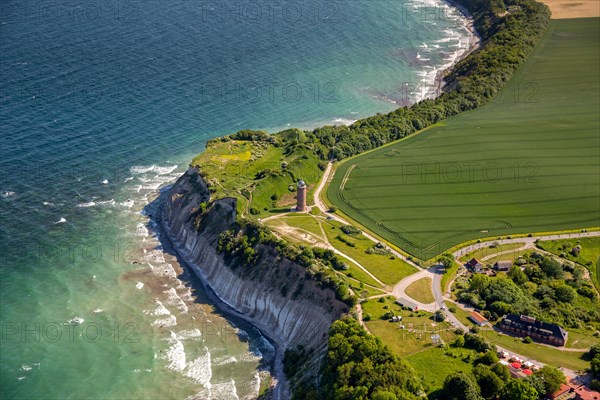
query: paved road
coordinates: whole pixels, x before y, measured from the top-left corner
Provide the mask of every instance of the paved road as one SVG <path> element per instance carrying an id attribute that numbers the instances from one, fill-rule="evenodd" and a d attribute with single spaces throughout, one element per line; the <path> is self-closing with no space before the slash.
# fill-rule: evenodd
<path id="1" fill-rule="evenodd" d="M 406 288 L 413 283 L 418 280 L 425 278 L 429 278 L 433 280 L 435 277 L 435 272 L 438 267 L 433 267 L 427 270 L 421 270 L 405 278 L 395 285 L 391 293 L 396 297 L 406 299 L 414 303 L 422 310 L 433 312 L 437 311 L 440 307 L 437 303 L 437 301 L 427 304 L 419 302 L 412 298 L 408 296 L 405 292 Z"/>
<path id="2" fill-rule="evenodd" d="M 332 177 L 332 167 L 333 163 L 329 162 L 325 171 L 322 179 L 314 193 L 314 198 L 315 206 L 319 208 L 323 212 L 333 219 L 346 225 L 351 225 L 351 223 L 347 221 L 338 215 L 334 213 L 328 213 L 329 208 L 322 202 L 320 198 L 320 194 L 324 186 L 327 182 L 331 181 Z M 389 248 L 393 255 L 420 270 L 423 268 L 416 264 L 412 261 L 407 259 L 407 257 L 393 249 Z M 362 234 L 373 242 L 377 243 L 381 242 L 380 240 L 366 232 L 363 231 Z"/>
<path id="3" fill-rule="evenodd" d="M 433 311 L 439 309 L 444 309 L 448 321 L 455 326 L 460 328 L 467 332 L 470 328 L 462 323 L 453 313 L 449 312 L 445 304 L 445 299 L 441 283 L 444 269 L 443 266 L 437 265 L 425 270 L 411 261 L 406 259 L 403 255 L 391 249 L 394 255 L 400 258 L 419 269 L 416 273 L 404 279 L 395 286 L 392 293 L 394 296 L 405 298 L 417 304 L 422 309 Z M 515 243 L 525 243 L 519 250 L 526 248 L 534 248 L 536 240 L 556 240 L 600 236 L 600 231 L 584 232 L 526 237 L 522 237 L 511 239 L 505 239 L 491 240 L 467 246 L 457 250 L 453 254 L 456 259 L 463 255 L 488 246 L 494 242 L 500 245 Z M 414 300 L 405 294 L 405 289 L 413 282 L 424 277 L 432 277 L 432 291 L 435 299 L 434 303 L 428 304 L 423 304 Z M 314 201 L 316 206 L 322 211 L 326 213 L 328 209 L 320 198 L 320 194 L 326 182 L 331 181 L 332 163 L 329 162 L 325 171 L 322 179 L 314 194 Z M 541 367 L 546 364 L 534 360 L 528 357 L 521 355 L 503 347 L 496 345 L 498 351 L 505 351 L 510 354 L 532 363 Z M 563 368 L 562 370 L 566 376 L 573 378 L 577 376 L 574 370 Z M 334 214 L 327 214 L 335 220 L 345 224 L 351 224 L 339 216 Z M 379 240 L 366 232 L 362 232 L 366 237 L 375 242 L 379 242 Z"/>
<path id="4" fill-rule="evenodd" d="M 453 254 L 456 258 L 482 248 L 489 247 L 490 244 L 495 243 L 499 244 L 499 245 L 515 243 L 525 243 L 525 246 L 535 247 L 534 243 L 538 240 L 550 240 L 569 239 L 600 236 L 600 231 L 595 231 L 591 232 L 581 232 L 565 234 L 548 235 L 529 237 L 522 237 L 510 239 L 491 240 L 467 246 L 457 250 Z"/>

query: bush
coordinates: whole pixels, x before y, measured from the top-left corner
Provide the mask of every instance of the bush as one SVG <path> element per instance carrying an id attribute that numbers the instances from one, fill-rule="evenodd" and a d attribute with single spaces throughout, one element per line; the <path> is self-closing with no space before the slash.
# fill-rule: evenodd
<path id="1" fill-rule="evenodd" d="M 357 234 L 361 233 L 361 230 L 351 225 L 345 225 L 340 228 L 345 234 Z"/>
<path id="2" fill-rule="evenodd" d="M 464 336 L 460 335 L 452 342 L 452 346 L 455 347 L 459 348 L 464 347 L 465 343 L 465 339 Z"/>
<path id="3" fill-rule="evenodd" d="M 528 344 L 532 343 L 534 341 L 530 338 L 532 337 L 526 336 L 523 340 L 522 339 L 523 343 Z"/>
<path id="4" fill-rule="evenodd" d="M 488 351 L 492 349 L 492 346 L 482 337 L 478 335 L 474 334 L 468 334 L 470 333 L 464 335 L 465 343 L 465 348 L 470 348 L 478 352 L 483 353 Z"/>
<path id="5" fill-rule="evenodd" d="M 390 320 L 393 316 L 394 318 L 394 313 L 391 311 L 389 311 L 385 313 L 381 316 L 382 321 L 383 320 Z"/>

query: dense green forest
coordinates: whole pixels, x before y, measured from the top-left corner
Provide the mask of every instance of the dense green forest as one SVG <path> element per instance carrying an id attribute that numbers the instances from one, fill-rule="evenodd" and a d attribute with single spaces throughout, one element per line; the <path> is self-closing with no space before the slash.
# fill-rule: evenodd
<path id="1" fill-rule="evenodd" d="M 366 332 L 353 317 L 346 316 L 333 323 L 329 331 L 328 351 L 321 367 L 321 378 L 319 384 L 308 384 L 300 385 L 294 394 L 294 399 L 319 400 L 364 400 L 368 399 L 379 400 L 417 399 L 424 394 L 418 379 L 410 366 L 391 352 L 389 348 L 382 343 L 380 339 Z M 294 352 L 289 352 L 286 358 L 288 369 L 290 364 L 298 360 L 291 356 Z"/>
<path id="2" fill-rule="evenodd" d="M 483 310 L 485 316 L 494 321 L 509 313 L 530 315 L 547 322 L 556 323 L 564 327 L 580 329 L 586 327 L 592 330 L 600 330 L 600 310 L 596 293 L 592 285 L 585 277 L 585 269 L 579 265 L 535 252 L 518 260 L 519 265 L 513 266 L 506 275 L 500 274 L 494 278 L 483 274 L 474 274 L 468 282 L 458 281 L 456 285 L 459 300 Z"/>

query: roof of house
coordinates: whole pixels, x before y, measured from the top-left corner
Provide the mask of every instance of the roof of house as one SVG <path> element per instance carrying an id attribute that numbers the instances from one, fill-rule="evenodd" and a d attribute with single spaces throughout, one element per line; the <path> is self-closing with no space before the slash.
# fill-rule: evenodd
<path id="1" fill-rule="evenodd" d="M 478 312 L 474 311 L 470 313 L 469 318 L 471 319 L 478 324 L 480 324 L 488 321 L 483 315 Z"/>
<path id="2" fill-rule="evenodd" d="M 396 300 L 396 304 L 397 303 L 412 310 L 414 310 L 418 309 L 418 305 L 415 303 L 409 300 L 403 298 L 399 298 Z"/>
<path id="3" fill-rule="evenodd" d="M 480 261 L 475 258 L 470 259 L 465 265 L 468 267 L 472 268 L 476 266 L 477 265 L 481 265 Z"/>
<path id="4" fill-rule="evenodd" d="M 557 398 L 568 392 L 572 389 L 570 385 L 565 384 L 561 384 L 560 388 L 556 391 L 548 396 L 552 399 L 553 399 Z"/>
<path id="5" fill-rule="evenodd" d="M 496 262 L 494 266 L 499 269 L 509 269 L 512 267 L 513 263 L 512 261 L 506 260 L 502 260 L 504 261 L 500 261 Z"/>
<path id="6" fill-rule="evenodd" d="M 576 389 L 575 388 L 576 397 L 577 399 L 586 400 L 596 400 L 600 399 L 600 392 L 594 391 L 587 387 L 582 385 Z"/>
<path id="7" fill-rule="evenodd" d="M 514 328 L 527 330 L 544 336 L 552 336 L 566 341 L 568 332 L 558 325 L 537 320 L 535 318 L 523 315 L 507 314 L 502 322 L 502 325 L 509 325 Z"/>

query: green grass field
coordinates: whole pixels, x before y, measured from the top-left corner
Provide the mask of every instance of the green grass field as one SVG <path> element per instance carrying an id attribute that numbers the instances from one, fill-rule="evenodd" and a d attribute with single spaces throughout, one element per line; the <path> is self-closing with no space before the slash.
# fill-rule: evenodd
<path id="1" fill-rule="evenodd" d="M 422 278 L 410 284 L 406 289 L 405 293 L 410 297 L 417 301 L 422 303 L 427 304 L 431 303 L 435 301 L 432 291 L 432 278 Z"/>
<path id="2" fill-rule="evenodd" d="M 381 338 L 383 342 L 391 348 L 394 353 L 400 356 L 404 356 L 422 351 L 434 347 L 431 336 L 437 333 L 446 344 L 457 338 L 450 324 L 446 322 L 434 322 L 431 317 L 431 314 L 424 311 L 412 312 L 404 310 L 391 299 L 387 296 L 381 301 L 372 299 L 362 303 L 363 313 L 363 317 L 368 314 L 372 319 L 365 322 L 370 332 Z M 389 311 L 393 312 L 395 316 L 402 316 L 402 323 L 395 323 L 385 320 L 380 319 L 382 315 Z M 401 329 L 400 325 L 404 325 L 405 329 Z"/>
<path id="3" fill-rule="evenodd" d="M 476 352 L 472 350 L 461 348 L 448 348 L 444 349 L 436 347 L 406 357 L 406 361 L 413 367 L 420 378 L 427 393 L 430 393 L 435 390 L 442 388 L 445 378 L 452 373 L 460 371 L 467 372 L 472 370 L 472 359 L 476 356 Z"/>
<path id="4" fill-rule="evenodd" d="M 574 370 L 583 370 L 589 367 L 589 363 L 582 358 L 584 351 L 580 352 L 562 351 L 558 348 L 554 348 L 534 343 L 526 344 L 520 338 L 516 338 L 490 330 L 481 330 L 479 334 L 485 337 L 493 343 L 499 345 L 517 353 L 551 365 L 565 367 Z"/>
<path id="5" fill-rule="evenodd" d="M 354 259 L 386 285 L 394 285 L 404 278 L 416 272 L 416 268 L 402 260 L 391 255 L 377 254 L 368 254 L 367 250 L 374 247 L 374 243 L 362 234 L 346 234 L 340 229 L 343 224 L 336 221 L 328 220 L 322 222 L 323 228 L 331 244 L 340 251 Z"/>
<path id="6" fill-rule="evenodd" d="M 463 113 L 436 126 L 395 143 L 347 160 L 340 165 L 327 192 L 328 199 L 343 212 L 367 228 L 417 257 L 427 259 L 458 243 L 480 237 L 592 227 L 600 225 L 600 179 L 600 123 L 598 118 L 600 81 L 598 73 L 600 66 L 600 18 L 552 21 L 545 35 L 527 61 L 493 102 L 474 111 Z"/>
<path id="7" fill-rule="evenodd" d="M 600 291 L 600 237 L 590 237 L 588 238 L 565 239 L 561 240 L 545 241 L 538 242 L 538 246 L 543 249 L 572 261 L 574 261 L 586 267 L 589 271 L 593 282 L 597 290 Z M 577 245 L 581 246 L 580 254 L 577 257 L 570 253 L 571 249 Z"/>

